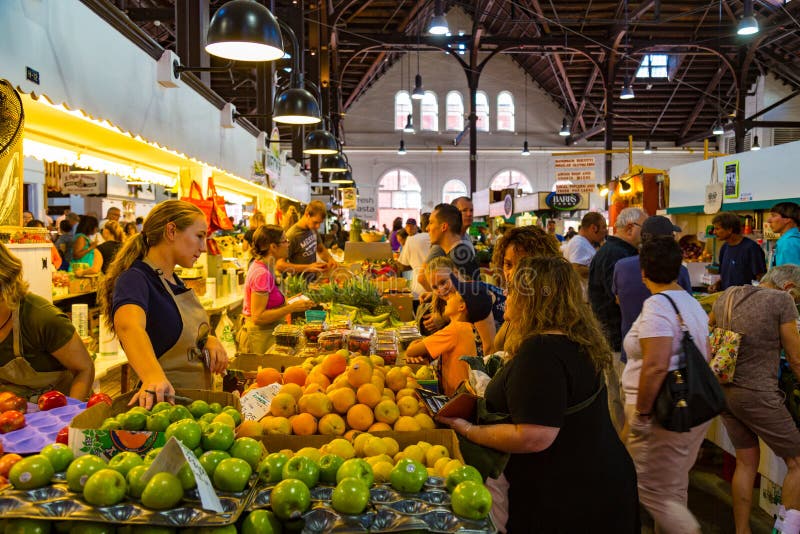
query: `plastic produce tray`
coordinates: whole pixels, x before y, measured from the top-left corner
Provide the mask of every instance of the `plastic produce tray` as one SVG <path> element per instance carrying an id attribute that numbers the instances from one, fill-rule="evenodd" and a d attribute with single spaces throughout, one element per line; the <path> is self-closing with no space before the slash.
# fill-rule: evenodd
<path id="1" fill-rule="evenodd" d="M 86 403 L 68 397 L 68 405 L 47 411 L 34 411 L 39 409 L 35 404 L 28 403 L 28 411 L 25 415 L 26 426 L 15 431 L 0 435 L 0 441 L 5 452 L 24 455 L 37 453 L 45 446 L 54 442 L 59 431 L 64 427 L 69 425 L 74 416 L 86 409 Z"/>
<path id="2" fill-rule="evenodd" d="M 81 494 L 69 491 L 61 473 L 57 475 L 53 483 L 49 486 L 33 490 L 23 491 L 10 488 L 0 493 L 0 517 L 17 519 L 60 520 L 68 519 L 78 521 L 105 522 L 118 524 L 175 527 L 220 527 L 236 522 L 253 495 L 255 477 L 250 481 L 251 486 L 241 493 L 229 493 L 219 492 L 218 496 L 222 505 L 223 513 L 202 510 L 196 489 L 186 492 L 184 498 L 175 509 L 156 511 L 143 507 L 139 502 L 128 498 L 117 505 L 105 507 L 95 507 L 85 502 Z"/>
<path id="3" fill-rule="evenodd" d="M 480 521 L 474 521 L 456 516 L 450 507 L 450 496 L 444 488 L 444 481 L 439 477 L 430 477 L 420 493 L 404 494 L 396 491 L 387 485 L 377 484 L 370 489 L 370 501 L 365 512 L 358 515 L 347 515 L 336 512 L 331 506 L 330 502 L 333 486 L 318 485 L 311 490 L 311 508 L 303 515 L 304 523 L 303 532 L 307 534 L 370 532 L 370 533 L 421 530 L 444 534 L 494 534 L 497 530 L 490 517 Z M 258 487 L 248 507 L 250 511 L 269 507 L 270 503 L 269 498 L 273 485 Z"/>

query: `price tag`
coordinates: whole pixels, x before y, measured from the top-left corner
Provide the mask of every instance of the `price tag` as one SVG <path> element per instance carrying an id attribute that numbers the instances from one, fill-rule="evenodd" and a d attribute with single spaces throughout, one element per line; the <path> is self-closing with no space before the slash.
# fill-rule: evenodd
<path id="1" fill-rule="evenodd" d="M 240 398 L 241 410 L 244 419 L 249 420 L 258 421 L 262 418 L 269 412 L 272 399 L 277 395 L 281 388 L 280 384 L 275 383 L 264 387 L 253 389 Z"/>
<path id="2" fill-rule="evenodd" d="M 203 509 L 220 513 L 224 511 L 214 488 L 205 470 L 192 452 L 174 437 L 171 437 L 142 477 L 142 481 L 146 482 L 157 473 L 166 472 L 176 475 L 185 463 L 188 463 L 197 483 L 197 487 Z"/>

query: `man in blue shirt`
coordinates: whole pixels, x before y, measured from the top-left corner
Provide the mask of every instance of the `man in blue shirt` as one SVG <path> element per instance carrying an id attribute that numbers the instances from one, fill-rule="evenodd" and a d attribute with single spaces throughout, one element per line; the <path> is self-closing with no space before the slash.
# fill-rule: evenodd
<path id="1" fill-rule="evenodd" d="M 764 252 L 756 242 L 743 236 L 741 232 L 741 221 L 738 215 L 728 212 L 716 214 L 712 221 L 716 237 L 723 242 L 719 255 L 720 281 L 711 287 L 712 291 L 722 291 L 732 286 L 750 285 L 752 281 L 760 279 L 766 271 L 766 264 Z"/>
<path id="2" fill-rule="evenodd" d="M 772 264 L 773 266 L 777 266 L 785 264 L 793 264 L 800 265 L 800 232 L 797 225 L 800 224 L 800 207 L 796 204 L 792 202 L 782 202 L 775 205 L 770 211 L 770 215 L 768 221 L 773 232 L 781 234 L 780 238 L 777 242 Z"/>

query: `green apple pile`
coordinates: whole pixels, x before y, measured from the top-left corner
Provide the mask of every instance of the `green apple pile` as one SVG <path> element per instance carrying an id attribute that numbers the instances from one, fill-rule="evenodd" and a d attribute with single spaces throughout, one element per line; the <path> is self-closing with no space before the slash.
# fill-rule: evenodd
<path id="1" fill-rule="evenodd" d="M 116 505 L 127 497 L 139 500 L 145 507 L 156 510 L 163 510 L 175 507 L 184 497 L 184 492 L 196 488 L 196 480 L 187 462 L 176 475 L 164 472 L 155 474 L 145 483 L 141 479 L 162 448 L 151 449 L 144 457 L 132 452 L 120 452 L 107 462 L 100 457 L 89 455 L 74 458 L 70 448 L 62 444 L 47 445 L 39 454 L 19 460 L 9 471 L 9 480 L 16 489 L 29 490 L 49 485 L 55 473 L 65 473 L 67 485 L 71 491 L 82 494 L 87 503 L 99 507 Z M 250 437 L 236 437 L 235 427 L 241 422 L 242 416 L 236 409 L 195 400 L 189 407 L 159 403 L 150 411 L 137 407 L 104 422 L 104 428 L 163 431 L 167 440 L 174 437 L 193 452 L 218 491 L 238 493 L 245 489 L 254 471 L 266 454 L 266 450 L 261 442 Z"/>

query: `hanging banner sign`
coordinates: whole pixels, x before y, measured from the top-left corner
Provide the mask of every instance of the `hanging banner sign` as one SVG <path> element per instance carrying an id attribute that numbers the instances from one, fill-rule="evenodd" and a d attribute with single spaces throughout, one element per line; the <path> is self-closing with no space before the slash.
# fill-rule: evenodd
<path id="1" fill-rule="evenodd" d="M 340 188 L 339 191 L 341 192 L 342 206 L 345 209 L 357 209 L 357 196 L 355 188 Z"/>
<path id="2" fill-rule="evenodd" d="M 556 159 L 554 163 L 556 169 L 580 168 L 595 167 L 595 157 L 580 157 L 578 158 L 572 158 Z"/>
<path id="3" fill-rule="evenodd" d="M 61 191 L 64 194 L 101 194 L 100 182 L 103 174 L 99 173 L 91 174 L 70 174 L 67 170 L 62 172 L 60 177 Z"/>
<path id="4" fill-rule="evenodd" d="M 577 184 L 556 184 L 556 194 L 582 193 L 587 194 L 595 191 L 597 186 L 595 183 L 581 183 Z"/>
<path id="5" fill-rule="evenodd" d="M 595 170 L 572 170 L 570 171 L 560 171 L 556 172 L 556 180 L 559 181 L 586 182 L 595 182 Z"/>
<path id="6" fill-rule="evenodd" d="M 560 194 L 556 192 L 551 192 L 546 196 L 545 201 L 546 205 L 555 210 L 570 211 L 578 209 L 583 203 L 583 196 L 577 193 Z"/>
<path id="7" fill-rule="evenodd" d="M 377 187 L 360 186 L 358 187 L 359 193 L 357 199 L 357 204 L 352 216 L 360 219 L 364 221 L 378 221 L 378 205 L 377 198 L 378 192 Z"/>
<path id="8" fill-rule="evenodd" d="M 724 190 L 724 198 L 729 199 L 737 199 L 739 196 L 739 161 L 729 161 L 724 164 L 724 173 L 725 177 Z"/>

